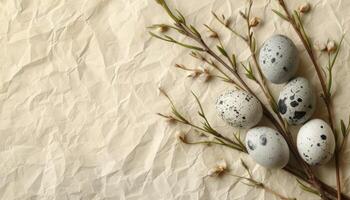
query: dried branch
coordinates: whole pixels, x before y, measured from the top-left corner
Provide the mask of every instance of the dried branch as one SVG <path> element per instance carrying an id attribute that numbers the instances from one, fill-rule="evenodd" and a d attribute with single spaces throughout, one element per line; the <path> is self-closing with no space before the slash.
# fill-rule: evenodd
<path id="1" fill-rule="evenodd" d="M 322 73 L 323 69 L 318 64 L 316 60 L 310 40 L 306 32 L 304 27 L 299 13 L 295 10 L 290 14 L 284 0 L 279 0 L 279 3 L 283 10 L 285 14 L 277 14 L 280 16 L 284 16 L 283 19 L 287 18 L 289 23 L 290 23 L 302 42 L 313 64 L 315 70 L 317 74 L 323 92 L 322 96 L 327 108 L 328 116 L 330 125 L 333 132 L 336 137 L 336 129 L 334 125 L 333 113 L 333 107 L 331 95 L 332 77 L 332 70 L 336 59 L 339 52 L 339 48 L 332 62 L 330 62 L 328 69 L 329 74 L 328 75 L 328 81 L 326 81 Z M 337 196 L 338 200 L 342 198 L 341 192 L 340 175 L 339 156 L 338 150 L 336 150 L 335 153 L 336 176 L 337 184 Z M 321 197 L 325 195 L 321 193 Z M 341 40 L 342 41 L 343 37 Z"/>

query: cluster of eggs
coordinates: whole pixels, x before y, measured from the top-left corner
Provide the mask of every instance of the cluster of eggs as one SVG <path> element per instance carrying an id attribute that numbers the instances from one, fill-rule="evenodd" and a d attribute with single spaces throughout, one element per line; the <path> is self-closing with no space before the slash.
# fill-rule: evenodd
<path id="1" fill-rule="evenodd" d="M 286 122 L 291 125 L 299 125 L 305 123 L 299 130 L 297 138 L 297 148 L 300 155 L 308 164 L 313 165 L 323 164 L 330 160 L 333 154 L 335 147 L 335 140 L 331 129 L 327 123 L 320 119 L 316 119 L 308 121 L 314 113 L 316 105 L 316 98 L 311 85 L 308 80 L 302 77 L 294 77 L 299 65 L 299 60 L 297 48 L 292 41 L 288 37 L 281 35 L 274 35 L 264 42 L 260 50 L 259 62 L 262 72 L 266 79 L 275 84 L 287 83 L 281 90 L 278 100 L 278 111 Z M 268 127 L 253 127 L 258 124 L 262 117 L 263 113 L 262 105 L 258 99 L 250 93 L 240 90 L 232 90 L 224 93 L 219 96 L 216 101 L 216 109 L 221 118 L 231 126 L 244 129 L 249 129 L 246 135 L 245 143 L 249 154 L 257 163 L 267 168 L 282 168 L 289 162 L 289 148 L 287 143 L 283 136 L 277 131 Z"/>

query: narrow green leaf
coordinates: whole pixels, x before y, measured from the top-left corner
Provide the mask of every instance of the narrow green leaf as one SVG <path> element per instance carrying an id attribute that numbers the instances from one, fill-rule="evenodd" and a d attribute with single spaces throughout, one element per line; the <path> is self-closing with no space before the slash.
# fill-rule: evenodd
<path id="1" fill-rule="evenodd" d="M 157 3 L 161 5 L 163 4 L 164 0 L 155 0 L 156 2 Z"/>
<path id="2" fill-rule="evenodd" d="M 256 187 L 256 185 L 254 184 L 248 183 L 241 181 L 241 183 L 251 187 Z"/>
<path id="3" fill-rule="evenodd" d="M 171 37 L 167 35 L 164 35 L 164 36 L 167 40 L 171 42 L 175 42 L 175 40 Z"/>
<path id="4" fill-rule="evenodd" d="M 190 24 L 190 28 L 193 33 L 199 37 L 200 37 L 200 33 L 198 32 L 196 28 L 191 25 Z"/>
<path id="5" fill-rule="evenodd" d="M 333 68 L 334 65 L 339 53 L 340 49 L 341 46 L 344 38 L 344 35 L 343 35 L 340 41 L 336 52 L 334 57 L 330 66 L 330 68 Z"/>
<path id="6" fill-rule="evenodd" d="M 199 107 L 201 112 L 204 113 L 204 111 L 198 97 L 192 90 L 191 92 L 193 96 L 194 96 L 197 103 Z"/>
<path id="7" fill-rule="evenodd" d="M 253 73 L 250 63 L 249 62 L 249 66 L 247 68 L 242 62 L 241 65 L 242 65 L 246 72 L 245 74 L 247 78 L 252 80 L 256 81 L 256 79 Z"/>
<path id="8" fill-rule="evenodd" d="M 289 21 L 288 17 L 287 17 L 278 11 L 274 9 L 272 9 L 273 12 L 283 19 L 287 21 Z"/>
<path id="9" fill-rule="evenodd" d="M 156 0 L 157 2 L 158 3 L 164 8 L 167 13 L 173 20 L 174 21 L 179 23 L 179 19 L 174 15 L 164 0 Z"/>
<path id="10" fill-rule="evenodd" d="M 242 165 L 248 173 L 249 171 L 250 173 L 248 165 L 241 159 L 240 160 Z"/>
<path id="11" fill-rule="evenodd" d="M 303 184 L 301 180 L 297 179 L 296 179 L 299 185 L 299 187 L 305 191 L 312 193 L 316 195 L 320 196 L 320 195 L 317 190 L 314 189 L 308 186 L 307 187 L 304 183 Z"/>
<path id="12" fill-rule="evenodd" d="M 334 56 L 331 62 L 330 59 L 330 54 L 328 55 L 329 59 L 329 64 L 327 65 L 329 65 L 327 69 L 328 69 L 328 78 L 327 89 L 328 95 L 331 95 L 331 91 L 333 79 L 333 75 L 332 74 L 334 65 L 339 53 L 342 42 L 344 38 L 344 35 L 343 35 L 339 43 L 338 47 Z"/>
<path id="13" fill-rule="evenodd" d="M 344 138 L 346 134 L 346 128 L 345 124 L 343 120 L 340 121 L 341 129 L 341 131 Z"/>
<path id="14" fill-rule="evenodd" d="M 233 63 L 234 63 L 234 66 L 236 66 L 236 58 L 235 54 L 232 54 L 231 58 Z"/>
<path id="15" fill-rule="evenodd" d="M 301 20 L 300 16 L 296 10 L 295 11 L 294 9 L 293 14 L 294 19 L 299 27 L 300 31 L 301 32 L 303 37 L 307 44 L 309 49 L 311 49 L 312 48 L 310 40 L 306 33 Z"/>
<path id="16" fill-rule="evenodd" d="M 171 42 L 171 41 L 156 34 L 152 32 L 149 32 L 149 33 L 151 36 L 164 41 Z"/>
<path id="17" fill-rule="evenodd" d="M 228 55 L 224 48 L 220 47 L 222 46 L 217 45 L 217 49 L 221 52 L 220 53 L 226 57 L 228 57 Z"/>
<path id="18" fill-rule="evenodd" d="M 257 52 L 256 51 L 256 41 L 254 37 L 252 37 L 251 42 L 251 48 L 253 53 Z"/>
<path id="19" fill-rule="evenodd" d="M 178 42 L 175 42 L 178 44 L 186 48 L 188 48 L 194 50 L 200 51 L 204 51 L 205 50 L 200 47 L 195 46 L 182 43 Z"/>
<path id="20" fill-rule="evenodd" d="M 181 13 L 180 11 L 176 9 L 177 15 L 178 13 L 178 18 L 179 22 L 184 23 L 182 24 L 186 24 L 186 22 L 185 18 Z"/>

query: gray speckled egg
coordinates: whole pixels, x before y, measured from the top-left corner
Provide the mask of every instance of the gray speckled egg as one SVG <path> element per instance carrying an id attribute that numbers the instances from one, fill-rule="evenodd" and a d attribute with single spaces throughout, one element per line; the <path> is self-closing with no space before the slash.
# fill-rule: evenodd
<path id="1" fill-rule="evenodd" d="M 319 165 L 327 163 L 332 157 L 335 149 L 335 139 L 331 129 L 329 125 L 324 121 L 320 119 L 313 119 L 308 122 L 300 128 L 297 138 L 297 145 L 298 151 L 300 155 L 308 164 L 313 165 Z"/>
<path id="2" fill-rule="evenodd" d="M 274 35 L 265 41 L 263 45 L 260 50 L 259 58 L 259 62 L 262 72 L 267 79 L 274 83 L 278 84 L 283 83 L 287 81 L 293 77 L 297 70 L 299 62 L 298 52 L 296 47 L 292 41 L 287 37 L 283 35 Z"/>
<path id="3" fill-rule="evenodd" d="M 282 168 L 288 163 L 289 159 L 289 149 L 287 144 L 285 140 L 282 135 L 275 130 L 271 128 L 267 127 L 255 127 L 257 128 L 250 129 L 247 133 L 245 141 L 248 152 L 251 157 L 259 164 L 267 168 Z"/>
<path id="4" fill-rule="evenodd" d="M 216 109 L 221 118 L 225 121 L 230 125 L 234 127 L 245 128 L 245 129 L 250 128 L 258 123 L 262 117 L 263 113 L 262 107 L 260 103 L 257 98 L 247 92 L 240 90 L 231 90 L 227 91 L 219 96 L 216 101 Z"/>
<path id="5" fill-rule="evenodd" d="M 294 125 L 301 124 L 307 121 L 312 115 L 315 109 L 316 99 L 311 85 L 307 79 L 300 77 L 298 77 L 293 79 L 285 85 L 280 93 L 278 103 L 278 111 L 286 121 L 290 124 Z"/>

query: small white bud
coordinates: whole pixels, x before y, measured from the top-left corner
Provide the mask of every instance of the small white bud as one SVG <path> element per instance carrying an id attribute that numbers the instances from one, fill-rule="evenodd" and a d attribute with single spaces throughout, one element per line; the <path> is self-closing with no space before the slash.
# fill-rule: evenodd
<path id="1" fill-rule="evenodd" d="M 227 169 L 227 164 L 225 160 L 223 159 L 219 161 L 218 160 L 217 165 L 220 169 L 225 170 Z"/>
<path id="2" fill-rule="evenodd" d="M 329 41 L 327 44 L 327 50 L 329 53 L 334 52 L 337 48 L 336 43 L 332 40 L 333 41 Z"/>
<path id="3" fill-rule="evenodd" d="M 300 13 L 306 13 L 310 11 L 311 7 L 309 3 L 304 3 L 306 4 L 300 5 L 298 9 Z"/>
<path id="4" fill-rule="evenodd" d="M 250 21 L 249 24 L 249 26 L 254 27 L 255 27 L 260 24 L 261 20 L 261 19 L 257 17 L 253 17 Z"/>
<path id="5" fill-rule="evenodd" d="M 227 164 L 225 160 L 221 160 L 219 161 L 218 161 L 216 165 L 213 168 L 209 169 L 207 175 L 213 177 L 219 176 L 223 174 L 226 170 L 227 168 Z"/>
<path id="6" fill-rule="evenodd" d="M 314 44 L 315 48 L 320 51 L 324 51 L 327 50 L 327 45 L 326 44 L 319 41 L 316 41 Z"/>

